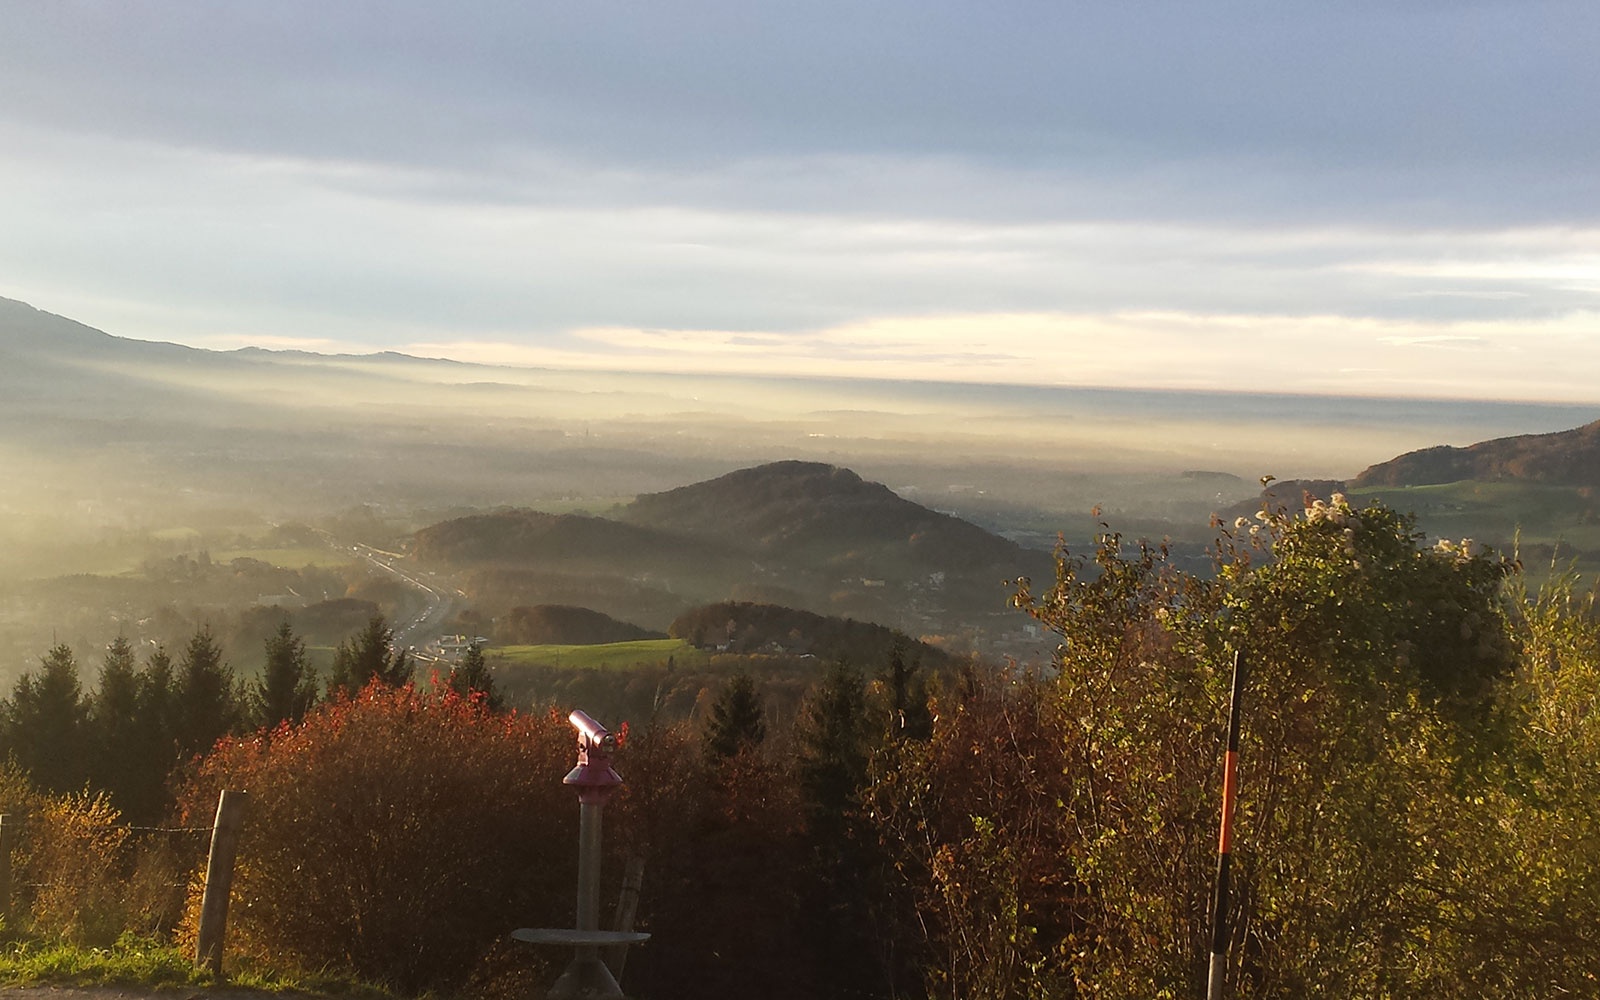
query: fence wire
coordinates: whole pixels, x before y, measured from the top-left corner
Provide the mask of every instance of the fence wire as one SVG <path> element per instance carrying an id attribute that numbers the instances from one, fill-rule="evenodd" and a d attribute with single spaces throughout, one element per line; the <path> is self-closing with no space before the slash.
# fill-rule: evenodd
<path id="1" fill-rule="evenodd" d="M 169 933 L 180 921 L 197 878 L 203 877 L 211 826 L 172 826 L 98 822 L 86 815 L 53 820 L 37 813 L 25 818 L 10 813 L 5 818 L 7 855 L 2 863 L 13 864 L 11 913 L 28 918 L 36 929 L 73 936 L 88 934 L 96 927 L 119 923 L 126 929 Z"/>

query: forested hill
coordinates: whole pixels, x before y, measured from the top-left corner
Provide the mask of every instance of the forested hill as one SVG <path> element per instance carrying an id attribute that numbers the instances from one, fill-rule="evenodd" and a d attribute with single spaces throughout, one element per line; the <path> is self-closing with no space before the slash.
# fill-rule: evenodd
<path id="1" fill-rule="evenodd" d="M 817 462 L 783 461 L 733 472 L 712 480 L 638 498 L 623 511 L 622 518 L 632 524 L 719 542 L 763 556 L 801 565 L 846 567 L 871 574 L 875 564 L 888 573 L 917 569 L 930 573 L 958 566 L 974 570 L 998 569 L 1009 576 L 1031 571 L 1042 556 L 963 520 L 903 499 L 881 484 L 866 481 L 851 470 Z"/>
<path id="2" fill-rule="evenodd" d="M 546 513 L 521 509 L 458 518 L 435 524 L 414 534 L 412 552 L 421 562 L 465 565 L 542 563 L 547 564 L 643 568 L 690 559 L 715 561 L 731 559 L 731 552 L 707 552 L 707 545 L 651 528 L 586 515 Z"/>
<path id="3" fill-rule="evenodd" d="M 1575 429 L 1547 434 L 1516 436 L 1485 441 L 1466 447 L 1438 446 L 1411 452 L 1365 469 L 1352 483 L 1358 487 L 1390 487 L 1431 485 L 1469 480 L 1482 481 L 1517 481 L 1550 485 L 1588 487 L 1600 486 L 1600 420 Z"/>
<path id="4" fill-rule="evenodd" d="M 515 606 L 497 625 L 497 636 L 507 644 L 536 645 L 546 644 L 579 645 L 617 643 L 664 637 L 662 633 L 641 628 L 591 609 L 566 605 Z"/>
<path id="5" fill-rule="evenodd" d="M 858 664 L 887 664 L 898 651 L 909 662 L 932 666 L 945 666 L 951 657 L 941 649 L 913 639 L 885 626 L 832 616 L 824 616 L 792 608 L 749 602 L 721 602 L 697 608 L 678 617 L 668 629 L 668 634 L 700 646 L 713 646 L 737 653 L 779 652 L 811 655 L 826 661 L 841 660 Z"/>
<path id="6" fill-rule="evenodd" d="M 1005 609 L 1008 580 L 1024 575 L 1046 580 L 1052 573 L 1051 554 L 1022 547 L 959 518 L 929 510 L 841 467 L 789 460 L 747 469 L 666 492 L 640 496 L 615 519 L 514 510 L 449 520 L 416 532 L 410 550 L 425 567 L 498 573 L 468 586 L 476 599 L 517 604 L 578 604 L 657 628 L 695 605 L 731 599 L 773 603 L 887 624 L 917 636 L 962 628 Z"/>

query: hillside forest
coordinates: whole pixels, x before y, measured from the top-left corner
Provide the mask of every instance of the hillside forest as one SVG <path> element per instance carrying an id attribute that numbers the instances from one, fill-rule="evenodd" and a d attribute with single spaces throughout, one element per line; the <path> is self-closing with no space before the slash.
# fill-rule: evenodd
<path id="1" fill-rule="evenodd" d="M 827 640 L 771 651 L 768 634 L 800 637 L 818 623 L 749 605 L 728 604 L 673 624 L 686 659 L 653 675 L 657 688 L 694 687 L 698 711 L 672 711 L 670 697 L 617 701 L 624 790 L 607 812 L 604 894 L 614 899 L 628 858 L 645 865 L 636 926 L 654 936 L 629 954 L 622 984 L 635 997 L 1189 998 L 1204 993 L 1229 671 L 1237 655 L 1246 666 L 1233 910 L 1226 928 L 1229 995 L 1248 997 L 1593 996 L 1600 992 L 1600 711 L 1600 624 L 1591 587 L 1557 567 L 1534 586 L 1515 559 L 1469 542 L 1429 541 L 1407 514 L 1337 493 L 1218 520 L 1205 572 L 1104 525 L 1089 547 L 1057 551 L 1053 575 L 1012 581 L 1012 614 L 1053 636 L 1051 662 L 1036 667 L 935 653 L 892 631 L 833 629 Z M 262 671 L 236 675 L 213 632 L 200 627 L 174 653 L 114 643 L 100 657 L 59 644 L 16 681 L 0 712 L 0 800 L 19 877 L 11 935 L 56 936 L 105 947 L 120 939 L 192 940 L 199 837 L 223 788 L 250 794 L 230 919 L 230 967 L 338 969 L 407 993 L 497 997 L 543 990 L 564 961 L 506 940 L 513 927 L 571 925 L 577 805 L 560 778 L 572 764 L 574 737 L 562 711 L 511 698 L 477 644 L 454 667 L 420 669 L 382 615 L 370 615 L 318 666 L 288 620 L 262 641 Z M 528 615 L 529 638 L 549 619 Z"/>

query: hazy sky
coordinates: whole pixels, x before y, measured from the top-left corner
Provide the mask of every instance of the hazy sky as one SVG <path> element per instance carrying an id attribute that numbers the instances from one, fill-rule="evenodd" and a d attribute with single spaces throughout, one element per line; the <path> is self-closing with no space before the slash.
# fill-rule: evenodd
<path id="1" fill-rule="evenodd" d="M 262 0 L 246 3 L 0 0 L 0 293 L 126 336 L 220 347 L 255 345 L 407 352 L 544 365 L 1600 401 L 1600 3 L 1522 0 L 1055 2 L 586 0 L 449 3 Z"/>

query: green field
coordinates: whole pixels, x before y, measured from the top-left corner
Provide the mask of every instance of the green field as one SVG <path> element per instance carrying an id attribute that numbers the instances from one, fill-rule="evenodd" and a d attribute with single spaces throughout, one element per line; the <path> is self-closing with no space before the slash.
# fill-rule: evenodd
<path id="1" fill-rule="evenodd" d="M 576 499 L 542 499 L 533 502 L 530 506 L 540 512 L 552 514 L 573 514 L 604 517 L 612 516 L 617 508 L 623 507 L 632 502 L 637 496 L 631 495 L 611 497 L 595 497 Z"/>
<path id="2" fill-rule="evenodd" d="M 680 639 L 657 639 L 593 645 L 532 645 L 493 647 L 485 651 L 487 660 L 497 665 L 544 665 L 578 669 L 626 669 L 642 663 L 657 663 L 672 657 L 680 667 L 704 667 L 709 661 L 709 654 Z"/>
<path id="3" fill-rule="evenodd" d="M 1375 499 L 1396 510 L 1415 514 L 1418 528 L 1433 538 L 1473 538 L 1510 555 L 1514 545 L 1520 545 L 1524 555 L 1535 556 L 1527 568 L 1537 579 L 1549 570 L 1548 564 L 1538 565 L 1546 557 L 1539 547 L 1554 547 L 1558 566 L 1576 559 L 1576 569 L 1584 576 L 1600 569 L 1600 502 L 1575 487 L 1526 483 L 1465 481 L 1447 484 L 1396 488 L 1382 487 L 1352 490 L 1352 497 L 1364 500 Z"/>

